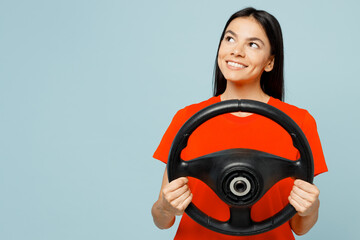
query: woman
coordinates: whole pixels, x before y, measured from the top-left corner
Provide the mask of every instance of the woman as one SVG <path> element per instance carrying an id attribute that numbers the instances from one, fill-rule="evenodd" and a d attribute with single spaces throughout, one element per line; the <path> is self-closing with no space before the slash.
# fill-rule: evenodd
<path id="1" fill-rule="evenodd" d="M 286 113 L 301 127 L 307 138 L 311 147 L 314 158 L 315 176 L 327 170 L 315 121 L 307 111 L 283 102 L 283 46 L 281 29 L 277 20 L 269 13 L 251 8 L 247 8 L 233 14 L 226 24 L 220 40 L 215 66 L 214 97 L 199 103 L 188 106 L 177 112 L 163 137 L 153 157 L 166 163 L 172 141 L 183 123 L 195 113 L 205 107 L 218 102 L 233 99 L 248 99 L 260 101 L 276 107 Z M 232 148 L 247 148 L 259 150 L 290 159 L 297 160 L 299 152 L 293 147 L 291 138 L 282 128 L 270 120 L 255 114 L 238 112 L 218 116 L 206 122 L 193 132 L 188 141 L 188 145 L 182 152 L 182 158 L 187 160 L 217 151 Z M 281 181 L 268 191 L 252 208 L 251 216 L 254 221 L 260 221 L 272 216 L 284 207 L 289 202 L 297 210 L 297 214 L 288 222 L 275 229 L 259 235 L 245 237 L 229 236 L 214 232 L 201 226 L 184 214 L 180 223 L 175 239 L 294 239 L 293 232 L 298 235 L 302 235 L 309 231 L 317 221 L 319 208 L 319 189 L 314 185 L 301 180 L 294 180 L 289 178 Z M 229 209 L 207 186 L 195 179 L 181 177 L 169 183 L 166 168 L 165 170 L 159 197 L 152 207 L 152 213 L 155 225 L 161 229 L 171 228 L 177 216 L 183 215 L 185 209 L 191 201 L 204 212 L 214 218 L 225 221 L 229 218 Z"/>

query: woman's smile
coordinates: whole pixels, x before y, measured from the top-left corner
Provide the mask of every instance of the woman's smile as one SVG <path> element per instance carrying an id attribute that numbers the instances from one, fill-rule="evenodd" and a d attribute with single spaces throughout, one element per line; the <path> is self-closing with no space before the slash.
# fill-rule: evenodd
<path id="1" fill-rule="evenodd" d="M 232 61 L 226 61 L 228 68 L 235 70 L 239 69 L 243 69 L 247 67 L 246 65 L 238 62 Z"/>

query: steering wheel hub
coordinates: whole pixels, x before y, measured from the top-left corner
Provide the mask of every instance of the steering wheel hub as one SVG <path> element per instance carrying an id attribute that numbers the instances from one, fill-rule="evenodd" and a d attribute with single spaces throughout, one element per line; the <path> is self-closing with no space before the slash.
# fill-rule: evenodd
<path id="1" fill-rule="evenodd" d="M 255 172 L 247 168 L 243 168 L 239 167 L 240 168 L 233 168 L 229 171 L 225 173 L 221 181 L 222 187 L 222 193 L 220 196 L 224 202 L 225 202 L 229 205 L 234 206 L 249 206 L 258 200 L 259 196 L 260 190 L 259 178 L 256 176 Z"/>

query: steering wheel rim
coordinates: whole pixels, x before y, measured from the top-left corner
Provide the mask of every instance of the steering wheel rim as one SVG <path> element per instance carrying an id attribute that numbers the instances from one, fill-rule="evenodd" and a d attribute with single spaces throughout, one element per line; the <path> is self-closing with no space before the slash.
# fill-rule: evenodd
<path id="1" fill-rule="evenodd" d="M 199 179 L 209 185 L 221 199 L 227 203 L 230 209 L 230 219 L 227 221 L 220 221 L 207 215 L 200 210 L 191 202 L 185 211 L 194 221 L 211 230 L 228 235 L 241 236 L 254 235 L 269 231 L 281 225 L 289 220 L 297 212 L 289 202 L 283 209 L 273 216 L 259 222 L 252 221 L 250 214 L 252 205 L 260 199 L 273 184 L 284 178 L 291 176 L 312 183 L 314 175 L 313 159 L 310 147 L 305 135 L 297 124 L 288 116 L 277 108 L 261 102 L 243 99 L 241 100 L 228 100 L 213 104 L 201 110 L 188 119 L 178 132 L 173 141 L 169 154 L 167 166 L 169 182 L 179 177 L 192 176 Z M 180 156 L 182 150 L 186 147 L 189 136 L 202 124 L 212 118 L 222 114 L 239 111 L 253 113 L 266 117 L 277 123 L 288 132 L 292 139 L 294 147 L 300 152 L 300 158 L 295 161 L 284 159 L 265 153 L 246 149 L 231 149 L 216 153 L 208 156 L 204 156 L 212 167 L 224 168 L 215 179 L 211 179 L 203 174 L 200 176 L 195 172 L 209 171 L 209 167 L 205 167 L 204 160 L 200 158 L 188 161 L 182 160 Z M 250 201 L 237 200 L 235 201 L 229 199 L 224 189 L 224 179 L 229 178 L 229 172 L 246 172 L 245 178 L 248 176 L 253 185 L 258 187 Z M 276 179 L 263 169 L 258 173 L 253 164 L 258 161 L 244 159 L 237 160 L 217 166 L 221 161 L 216 160 L 220 156 L 244 156 L 254 155 L 256 159 L 266 157 L 276 160 L 267 162 L 273 162 L 267 168 L 279 167 L 288 173 L 275 177 Z M 242 162 L 236 169 L 228 167 L 226 164 L 234 165 L 234 162 Z M 262 182 L 262 178 L 269 179 L 272 185 L 269 188 L 266 183 Z M 223 182 L 215 184 L 220 178 Z M 258 162 L 257 167 L 262 168 L 260 164 Z M 264 160 L 261 164 L 265 164 Z M 216 159 L 213 161 L 209 159 Z"/>

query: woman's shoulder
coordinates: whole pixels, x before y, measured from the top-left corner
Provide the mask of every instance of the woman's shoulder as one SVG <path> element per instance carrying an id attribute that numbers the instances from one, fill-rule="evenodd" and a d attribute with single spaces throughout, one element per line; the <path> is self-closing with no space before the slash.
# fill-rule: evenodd
<path id="1" fill-rule="evenodd" d="M 200 102 L 194 103 L 183 108 L 178 111 L 178 113 L 181 113 L 185 118 L 189 118 L 190 117 L 196 113 L 204 108 L 220 101 L 220 97 L 219 96 L 215 96 L 208 99 L 204 100 Z"/>
<path id="2" fill-rule="evenodd" d="M 311 115 L 307 110 L 296 106 L 289 103 L 286 103 L 280 100 L 275 98 L 271 98 L 269 104 L 277 108 L 282 111 L 290 117 L 296 122 L 301 125 L 302 125 L 302 123 L 308 119 L 313 119 L 311 120 L 315 121 Z"/>

